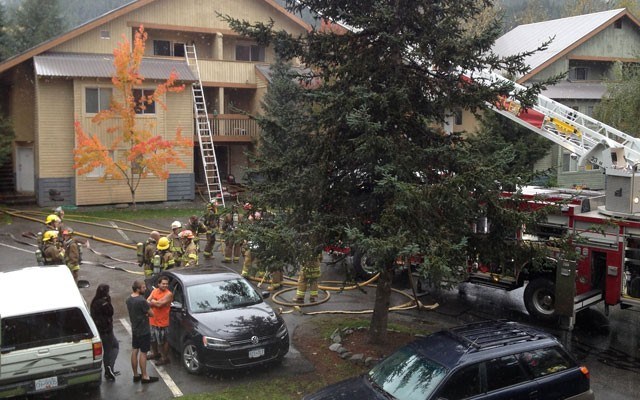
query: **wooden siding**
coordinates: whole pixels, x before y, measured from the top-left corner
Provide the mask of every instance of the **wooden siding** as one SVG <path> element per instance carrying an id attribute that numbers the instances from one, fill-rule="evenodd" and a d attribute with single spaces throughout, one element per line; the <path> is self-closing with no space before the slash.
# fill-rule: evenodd
<path id="1" fill-rule="evenodd" d="M 13 85 L 9 93 L 10 97 L 9 102 L 12 123 L 15 133 L 15 141 L 31 141 L 35 140 L 35 125 L 34 104 L 36 93 L 33 70 L 29 63 L 25 63 L 16 68 L 13 78 Z"/>
<path id="2" fill-rule="evenodd" d="M 178 129 L 181 129 L 181 133 L 184 138 L 194 138 L 193 102 L 191 87 L 187 87 L 181 93 L 168 93 L 166 102 L 167 108 L 165 129 L 167 130 L 162 134 L 167 138 L 174 139 Z M 181 160 L 185 163 L 185 167 L 179 167 L 174 165 L 169 167 L 169 173 L 174 174 L 192 173 L 194 158 L 193 151 L 193 147 L 191 147 L 181 156 Z"/>
<path id="3" fill-rule="evenodd" d="M 203 60 L 199 59 L 200 78 L 202 82 L 216 82 L 217 84 L 232 83 L 255 87 L 257 83 L 256 74 L 256 68 L 254 63 L 248 62 L 225 61 Z"/>
<path id="4" fill-rule="evenodd" d="M 51 51 L 54 52 L 93 53 L 99 53 L 112 54 L 118 43 L 122 41 L 124 35 L 128 40 L 132 40 L 132 28 L 126 25 L 125 16 L 91 30 L 78 37 L 54 47 Z M 102 39 L 100 35 L 102 30 L 108 30 L 110 34 L 110 39 Z"/>
<path id="5" fill-rule="evenodd" d="M 76 205 L 95 205 L 104 204 L 127 203 L 131 203 L 131 196 L 128 185 L 122 180 L 108 180 L 101 182 L 96 178 L 79 177 L 76 186 Z M 166 200 L 166 181 L 151 177 L 142 180 L 136 191 L 136 202 L 141 202 L 162 201 Z"/>
<path id="6" fill-rule="evenodd" d="M 40 178 L 61 178 L 74 176 L 73 161 L 74 138 L 73 133 L 73 104 L 74 100 L 73 91 L 73 82 L 69 80 L 63 80 L 59 79 L 51 80 L 40 78 L 38 82 L 37 108 L 38 112 L 37 133 L 38 162 L 36 168 L 36 175 Z"/>
<path id="7" fill-rule="evenodd" d="M 70 177 L 71 178 L 51 178 L 39 179 L 36 181 L 37 203 L 39 207 L 54 207 L 62 204 L 66 205 L 75 204 L 75 185 L 74 178 Z"/>
<path id="8" fill-rule="evenodd" d="M 638 53 L 639 49 L 638 43 L 640 42 L 640 32 L 636 26 L 632 26 L 629 20 L 625 18 L 623 21 L 622 29 L 617 29 L 611 25 L 588 41 L 571 52 L 571 55 L 582 56 L 612 57 L 617 58 L 627 58 L 638 59 L 639 55 Z"/>

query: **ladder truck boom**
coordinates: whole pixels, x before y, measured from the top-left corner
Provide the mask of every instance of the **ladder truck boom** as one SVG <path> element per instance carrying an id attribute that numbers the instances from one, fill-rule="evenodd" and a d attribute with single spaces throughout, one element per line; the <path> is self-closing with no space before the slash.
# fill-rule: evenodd
<path id="1" fill-rule="evenodd" d="M 511 96 L 503 99 L 500 103 L 490 105 L 493 110 L 548 139 L 579 156 L 578 165 L 584 167 L 588 162 L 606 170 L 612 169 L 629 169 L 640 162 L 640 140 L 584 114 L 542 95 L 538 95 L 535 103 L 531 109 L 523 109 L 517 101 Z M 482 82 L 488 85 L 498 82 L 508 82 L 514 85 L 514 93 L 526 90 L 526 87 L 511 81 L 494 72 L 484 70 L 471 73 L 472 80 Z"/>
<path id="2" fill-rule="evenodd" d="M 578 158 L 578 166 L 583 167 L 588 164 L 596 165 L 605 172 L 605 205 L 599 207 L 599 211 L 610 216 L 640 219 L 640 157 L 640 139 L 634 137 L 542 95 L 538 95 L 532 108 L 525 109 L 516 99 L 514 95 L 528 88 L 511 81 L 490 70 L 477 70 L 463 75 L 482 84 L 510 83 L 514 87 L 511 93 L 488 107 L 498 113 L 552 141 L 575 154 Z"/>

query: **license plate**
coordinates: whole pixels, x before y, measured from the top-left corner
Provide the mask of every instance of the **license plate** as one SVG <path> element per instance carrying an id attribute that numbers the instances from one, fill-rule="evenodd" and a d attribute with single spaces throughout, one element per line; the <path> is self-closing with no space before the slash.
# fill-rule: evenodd
<path id="1" fill-rule="evenodd" d="M 35 389 L 36 391 L 45 390 L 56 387 L 58 386 L 58 382 L 57 375 L 53 377 L 46 378 L 35 380 Z"/>
<path id="2" fill-rule="evenodd" d="M 250 358 L 258 358 L 264 356 L 265 352 L 264 348 L 258 348 L 249 351 L 248 356 Z"/>

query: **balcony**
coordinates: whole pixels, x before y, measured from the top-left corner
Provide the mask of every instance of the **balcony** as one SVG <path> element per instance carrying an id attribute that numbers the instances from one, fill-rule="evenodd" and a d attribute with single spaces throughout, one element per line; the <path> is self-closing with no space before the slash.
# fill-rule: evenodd
<path id="1" fill-rule="evenodd" d="M 255 67 L 255 63 L 232 61 L 199 59 L 198 64 L 200 72 L 200 77 L 203 84 L 210 83 L 228 83 L 251 86 L 255 86 L 257 83 Z"/>
<path id="2" fill-rule="evenodd" d="M 209 114 L 210 124 L 214 143 L 250 143 L 256 141 L 260 133 L 260 129 L 256 121 L 245 115 L 239 114 L 229 114 L 215 115 Z"/>

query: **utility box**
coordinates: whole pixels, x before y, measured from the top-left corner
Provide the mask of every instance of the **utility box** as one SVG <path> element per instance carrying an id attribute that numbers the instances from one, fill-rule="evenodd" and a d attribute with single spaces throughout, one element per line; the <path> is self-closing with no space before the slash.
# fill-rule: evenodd
<path id="1" fill-rule="evenodd" d="M 575 282 L 576 276 L 576 262 L 562 259 L 557 260 L 555 291 L 555 309 L 558 316 L 573 318 L 575 313 L 575 304 L 576 286 Z"/>
<path id="2" fill-rule="evenodd" d="M 628 214 L 640 213 L 640 171 L 636 172 L 625 170 L 608 170 L 606 174 L 606 198 L 605 207 L 606 211 Z"/>

